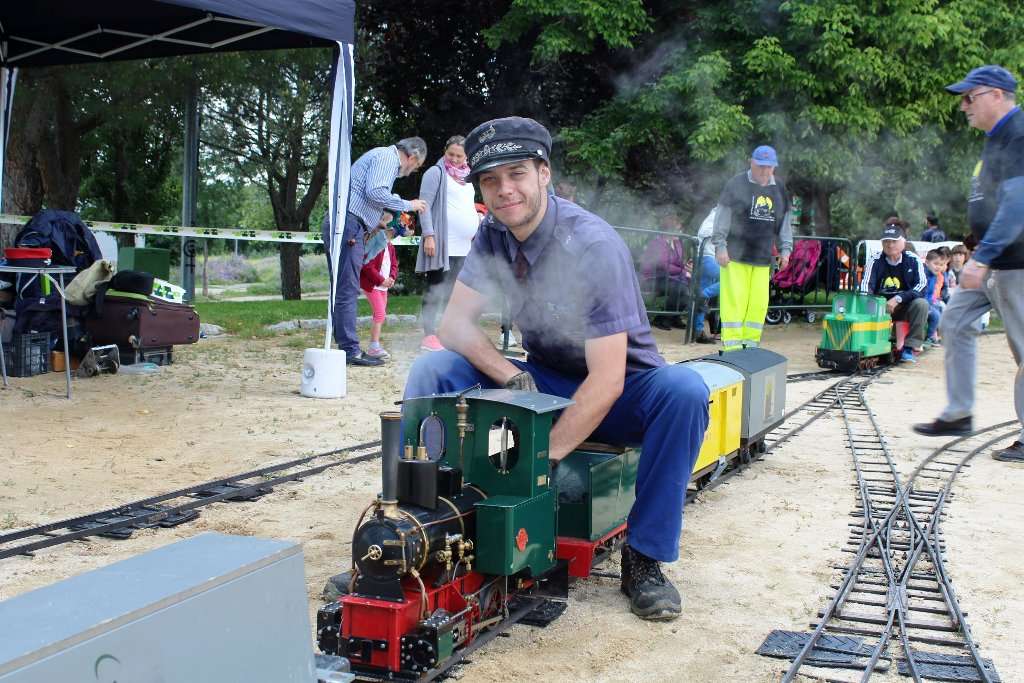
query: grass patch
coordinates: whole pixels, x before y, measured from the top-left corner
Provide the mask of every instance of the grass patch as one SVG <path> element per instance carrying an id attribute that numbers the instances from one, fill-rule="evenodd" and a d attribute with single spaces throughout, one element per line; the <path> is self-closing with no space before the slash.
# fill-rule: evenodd
<path id="1" fill-rule="evenodd" d="M 321 319 L 326 317 L 327 301 L 322 299 L 289 301 L 277 300 L 246 302 L 218 301 L 199 301 L 195 306 L 203 322 L 219 325 L 231 334 L 252 337 L 270 336 L 274 333 L 265 330 L 266 326 L 285 321 L 303 319 Z M 416 296 L 391 296 L 388 303 L 388 312 L 395 314 L 418 314 L 422 297 Z M 357 315 L 361 316 L 370 315 L 371 311 L 367 300 L 359 299 Z"/>

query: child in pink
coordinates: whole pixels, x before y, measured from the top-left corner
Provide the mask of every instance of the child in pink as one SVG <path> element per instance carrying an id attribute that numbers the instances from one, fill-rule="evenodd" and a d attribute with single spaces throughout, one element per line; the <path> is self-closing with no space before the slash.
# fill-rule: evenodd
<path id="1" fill-rule="evenodd" d="M 387 310 L 388 289 L 394 285 L 398 272 L 398 261 L 394 245 L 391 243 L 392 231 L 386 227 L 393 217 L 386 211 L 376 229 L 367 235 L 364 252 L 364 262 L 360 274 L 360 285 L 372 309 L 371 342 L 366 352 L 369 356 L 382 359 L 387 359 L 391 355 L 381 346 L 380 337 Z"/>

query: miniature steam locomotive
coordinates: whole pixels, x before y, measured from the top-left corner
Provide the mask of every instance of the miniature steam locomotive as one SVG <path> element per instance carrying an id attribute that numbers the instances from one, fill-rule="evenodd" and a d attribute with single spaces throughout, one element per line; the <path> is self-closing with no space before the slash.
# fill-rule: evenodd
<path id="1" fill-rule="evenodd" d="M 352 537 L 352 571 L 333 579 L 340 595 L 320 608 L 317 622 L 320 651 L 347 657 L 359 678 L 371 680 L 430 680 L 507 625 L 527 614 L 541 625 L 563 611 L 569 578 L 585 578 L 625 540 L 627 516 L 633 504 L 640 450 L 586 442 L 552 469 L 548 456 L 549 435 L 554 417 L 572 401 L 546 394 L 475 387 L 461 392 L 405 400 L 401 412 L 381 415 L 383 476 L 381 496 L 364 510 Z M 711 388 L 711 420 L 694 472 L 695 482 L 708 482 L 730 466 L 759 452 L 765 433 L 782 421 L 785 399 L 785 358 L 764 349 L 747 349 L 690 363 Z"/>

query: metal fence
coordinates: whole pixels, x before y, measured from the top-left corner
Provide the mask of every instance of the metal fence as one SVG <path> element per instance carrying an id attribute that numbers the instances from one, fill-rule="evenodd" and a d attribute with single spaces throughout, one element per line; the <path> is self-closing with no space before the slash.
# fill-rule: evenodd
<path id="1" fill-rule="evenodd" d="M 685 325 L 689 339 L 699 298 L 699 290 L 694 269 L 699 261 L 699 241 L 695 236 L 672 232 L 651 229 L 615 226 L 616 230 L 629 249 L 647 310 L 656 322 L 660 319 L 673 328 Z"/>
<path id="2" fill-rule="evenodd" d="M 775 282 L 774 276 L 777 271 L 773 268 L 769 292 L 769 308 L 765 319 L 768 324 L 789 323 L 795 314 L 801 314 L 809 322 L 814 322 L 820 313 L 830 311 L 832 299 L 837 292 L 856 288 L 856 258 L 853 244 L 849 239 L 843 238 L 795 235 L 794 240 L 794 252 L 798 242 L 807 240 L 821 243 L 817 264 L 810 278 L 796 286 L 781 288 Z M 714 316 L 721 312 L 717 300 L 708 301 L 706 312 Z M 699 302 L 700 291 L 695 287 L 700 281 L 700 261 L 694 276 L 694 299 Z M 689 342 L 697 332 L 690 326 L 687 336 Z M 706 238 L 699 246 L 702 253 L 707 243 Z"/>

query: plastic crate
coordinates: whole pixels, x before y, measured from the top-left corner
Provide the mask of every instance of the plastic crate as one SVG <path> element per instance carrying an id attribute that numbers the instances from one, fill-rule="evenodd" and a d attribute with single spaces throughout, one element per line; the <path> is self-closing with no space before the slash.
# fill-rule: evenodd
<path id="1" fill-rule="evenodd" d="M 7 375 L 14 377 L 29 377 L 50 372 L 51 333 L 44 332 L 13 335 L 12 340 L 9 344 L 4 344 L 4 349 Z"/>

